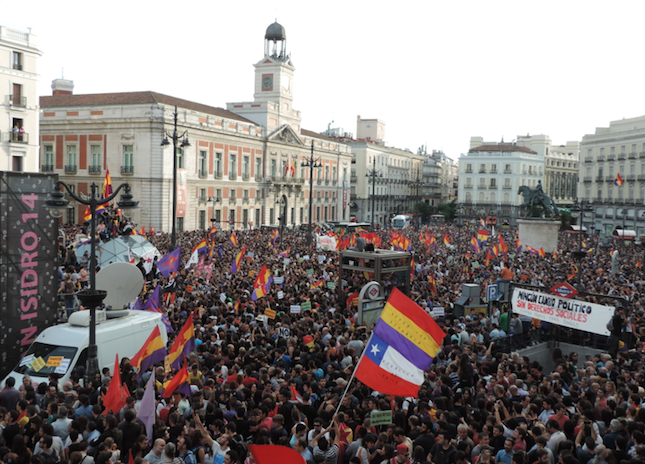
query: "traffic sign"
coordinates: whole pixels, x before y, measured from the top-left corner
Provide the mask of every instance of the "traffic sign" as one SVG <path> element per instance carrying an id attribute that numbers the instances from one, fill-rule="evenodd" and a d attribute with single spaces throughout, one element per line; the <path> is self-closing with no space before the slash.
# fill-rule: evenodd
<path id="1" fill-rule="evenodd" d="M 578 291 L 566 282 L 563 282 L 551 288 L 550 290 L 557 295 L 563 298 L 570 298 L 578 294 Z"/>
<path id="2" fill-rule="evenodd" d="M 497 284 L 491 284 L 486 287 L 487 291 L 487 300 L 490 301 L 496 301 L 499 299 L 498 286 Z"/>

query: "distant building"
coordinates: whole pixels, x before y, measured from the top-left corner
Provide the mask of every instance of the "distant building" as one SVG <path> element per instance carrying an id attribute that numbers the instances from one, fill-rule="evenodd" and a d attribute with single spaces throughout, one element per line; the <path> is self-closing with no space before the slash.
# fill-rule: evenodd
<path id="1" fill-rule="evenodd" d="M 594 211 L 592 224 L 595 232 L 605 236 L 610 236 L 616 227 L 636 230 L 639 236 L 645 232 L 645 162 L 645 115 L 610 122 L 608 127 L 598 127 L 593 134 L 584 135 L 580 147 L 582 160 L 580 169 L 582 198 L 593 204 Z M 622 187 L 617 180 L 619 175 L 623 182 Z"/>
<path id="2" fill-rule="evenodd" d="M 522 204 L 522 199 L 518 192 L 521 186 L 536 187 L 539 181 L 544 181 L 545 157 L 526 147 L 513 144 L 497 143 L 490 143 L 482 144 L 481 137 L 472 137 L 471 142 L 471 147 L 468 153 L 461 156 L 459 160 L 459 190 L 458 203 L 496 209 L 499 206 L 514 206 Z"/>
<path id="3" fill-rule="evenodd" d="M 0 143 L 2 147 L 0 159 L 0 170 L 13 171 L 39 172 L 39 153 L 38 149 L 39 139 L 39 103 L 37 90 L 38 78 L 37 64 L 42 52 L 37 48 L 36 37 L 29 32 L 24 32 L 0 26 L 0 87 L 6 92 L 2 96 L 2 110 L 3 114 L 0 118 Z"/>
<path id="4" fill-rule="evenodd" d="M 372 222 L 387 226 L 391 217 L 397 214 L 414 212 L 414 205 L 424 199 L 424 155 L 410 151 L 387 146 L 385 140 L 386 123 L 377 119 L 365 119 L 357 116 L 357 135 L 355 140 L 352 135 L 339 128 L 330 128 L 322 134 L 334 137 L 351 148 L 352 158 L 350 190 L 350 200 L 351 214 L 362 222 Z"/>

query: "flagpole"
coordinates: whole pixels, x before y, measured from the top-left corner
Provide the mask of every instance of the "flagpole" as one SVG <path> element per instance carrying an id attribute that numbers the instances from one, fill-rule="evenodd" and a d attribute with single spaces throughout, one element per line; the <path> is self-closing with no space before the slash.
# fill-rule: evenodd
<path id="1" fill-rule="evenodd" d="M 356 366 L 353 371 L 351 376 L 347 383 L 346 387 L 343 393 L 339 399 L 338 405 L 334 414 L 334 415 L 338 414 L 340 408 L 343 400 L 347 393 L 355 376 L 356 371 L 358 368 L 368 348 L 373 336 L 373 332 L 370 337 Z"/>

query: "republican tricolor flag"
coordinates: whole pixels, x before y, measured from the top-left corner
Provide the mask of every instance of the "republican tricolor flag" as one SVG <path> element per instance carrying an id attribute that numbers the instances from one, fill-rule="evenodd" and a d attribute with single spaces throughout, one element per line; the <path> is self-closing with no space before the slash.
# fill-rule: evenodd
<path id="1" fill-rule="evenodd" d="M 238 240 L 234 231 L 231 235 L 229 240 L 232 245 L 238 246 L 239 244 Z"/>
<path id="2" fill-rule="evenodd" d="M 385 395 L 392 395 L 417 397 L 419 390 L 425 379 L 424 372 L 431 364 L 445 336 L 444 332 L 428 314 L 400 291 L 394 288 L 360 360 L 355 375 L 361 382 Z"/>
<path id="3" fill-rule="evenodd" d="M 231 269 L 232 274 L 234 274 L 238 272 L 240 268 L 243 257 L 247 250 L 246 246 L 243 247 L 243 248 L 238 254 L 232 264 L 232 271 Z"/>
<path id="4" fill-rule="evenodd" d="M 618 172 L 614 182 L 614 185 L 618 186 L 622 186 L 624 182 L 620 174 Z"/>

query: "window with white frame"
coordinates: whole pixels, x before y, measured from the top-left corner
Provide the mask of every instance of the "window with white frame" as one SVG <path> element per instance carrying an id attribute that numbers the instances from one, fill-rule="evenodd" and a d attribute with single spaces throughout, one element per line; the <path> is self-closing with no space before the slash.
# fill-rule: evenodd
<path id="1" fill-rule="evenodd" d="M 67 148 L 67 156 L 68 166 L 72 167 L 76 167 L 77 165 L 77 146 L 75 145 L 68 145 Z"/>
<path id="2" fill-rule="evenodd" d="M 48 170 L 53 170 L 54 162 L 54 146 L 52 145 L 45 145 L 44 148 L 44 152 L 45 156 L 44 163 Z"/>
<path id="3" fill-rule="evenodd" d="M 100 169 L 101 165 L 101 145 L 91 145 L 91 167 L 96 170 L 96 169 Z"/>
<path id="4" fill-rule="evenodd" d="M 133 166 L 133 145 L 124 145 L 123 148 L 123 166 L 127 168 L 132 168 Z"/>
<path id="5" fill-rule="evenodd" d="M 214 169 L 215 177 L 219 179 L 222 175 L 222 153 L 218 152 L 216 154 L 215 152 L 214 165 Z"/>

